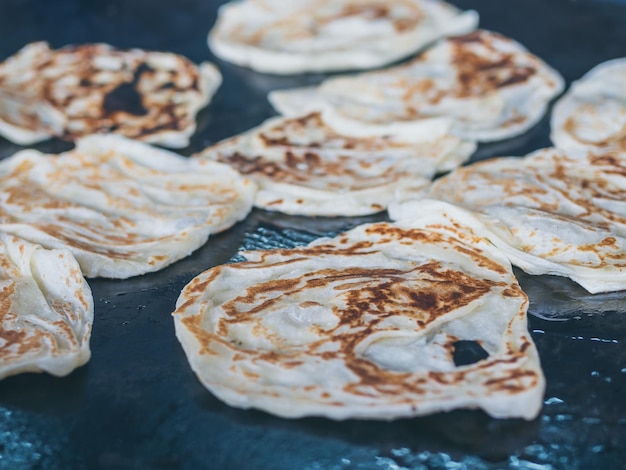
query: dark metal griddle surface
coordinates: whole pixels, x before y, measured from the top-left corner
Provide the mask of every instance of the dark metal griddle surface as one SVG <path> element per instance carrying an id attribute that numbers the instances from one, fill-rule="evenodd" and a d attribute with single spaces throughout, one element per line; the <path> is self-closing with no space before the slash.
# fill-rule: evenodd
<path id="1" fill-rule="evenodd" d="M 623 468 L 626 454 L 626 293 L 590 296 L 574 284 L 561 278 L 519 276 L 531 299 L 530 328 L 538 347 L 547 379 L 546 402 L 540 417 L 533 421 L 491 419 L 479 411 L 460 411 L 388 423 L 351 421 L 338 423 L 320 419 L 282 420 L 258 411 L 242 411 L 224 406 L 197 382 L 175 337 L 170 315 L 181 288 L 199 272 L 233 258 L 240 247 L 288 246 L 385 216 L 333 219 L 297 218 L 255 211 L 243 222 L 215 237 L 193 255 L 157 273 L 121 281 L 90 280 L 96 304 L 92 341 L 93 357 L 89 364 L 65 378 L 28 374 L 0 381 L 0 468 L 139 468 L 293 469 L 514 468 Z M 194 61 L 215 60 L 206 45 L 206 33 L 216 18 L 217 0 L 108 0 L 97 2 L 74 0 L 1 0 L 0 5 L 0 61 L 33 40 L 47 40 L 55 47 L 76 43 L 104 41 L 119 47 L 138 47 L 182 53 Z M 458 0 L 458 6 L 479 10 L 482 26 L 517 39 L 559 70 L 569 84 L 597 63 L 626 54 L 626 3 L 552 0 Z M 268 90 L 316 83 L 324 77 L 320 73 L 286 78 L 259 74 L 217 60 L 225 81 L 211 105 L 199 115 L 199 131 L 185 154 L 256 125 L 273 113 L 264 98 Z M 481 147 L 473 160 L 499 155 L 520 155 L 550 144 L 547 118 L 522 137 Z M 40 150 L 57 152 L 70 146 L 55 139 L 37 146 Z M 0 157 L 8 156 L 20 148 L 0 138 Z"/>

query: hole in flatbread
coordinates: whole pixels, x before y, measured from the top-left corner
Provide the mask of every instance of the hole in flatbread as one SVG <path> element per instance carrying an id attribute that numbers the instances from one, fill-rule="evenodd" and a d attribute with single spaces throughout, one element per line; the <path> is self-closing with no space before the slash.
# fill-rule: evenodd
<path id="1" fill-rule="evenodd" d="M 459 340 L 454 343 L 453 360 L 457 367 L 473 364 L 487 358 L 489 354 L 477 341 L 471 340 Z"/>

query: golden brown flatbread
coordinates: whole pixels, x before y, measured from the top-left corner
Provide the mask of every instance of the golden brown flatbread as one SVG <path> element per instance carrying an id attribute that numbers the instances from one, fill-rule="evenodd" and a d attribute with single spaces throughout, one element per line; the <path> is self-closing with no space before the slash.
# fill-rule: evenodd
<path id="1" fill-rule="evenodd" d="M 207 148 L 197 156 L 228 164 L 257 183 L 259 187 L 255 200 L 255 207 L 291 214 L 317 216 L 352 216 L 376 213 L 385 210 L 390 201 L 410 197 L 425 186 L 436 173 L 452 169 L 467 160 L 476 148 L 475 144 L 449 135 L 436 135 L 416 141 L 389 136 L 353 136 L 337 132 L 325 124 L 318 112 L 296 118 L 273 118 L 252 130 Z"/>
<path id="2" fill-rule="evenodd" d="M 541 408 L 545 383 L 536 350 L 526 326 L 527 298 L 516 281 L 508 260 L 487 240 L 481 223 L 471 213 L 444 203 L 423 201 L 419 215 L 399 223 L 364 224 L 334 238 L 324 238 L 300 248 L 242 252 L 247 261 L 212 268 L 192 280 L 182 291 L 173 316 L 177 335 L 199 380 L 220 399 L 238 408 L 256 408 L 284 417 L 322 416 L 334 419 L 361 418 L 386 420 L 460 408 L 481 408 L 493 416 L 533 419 Z M 455 364 L 455 348 L 463 341 L 474 342 L 484 349 L 486 358 L 470 364 Z"/>
<path id="3" fill-rule="evenodd" d="M 526 131 L 542 118 L 551 99 L 562 91 L 565 83 L 559 73 L 516 41 L 496 33 L 484 30 L 479 30 L 466 35 L 442 39 L 408 63 L 378 71 L 367 72 L 351 76 L 332 77 L 322 82 L 319 87 L 274 91 L 269 94 L 269 100 L 280 114 L 291 116 L 317 110 L 322 111 L 325 122 L 332 127 L 365 125 L 379 128 L 379 132 L 394 135 L 398 128 L 412 127 L 415 133 L 432 132 L 433 122 L 447 121 L 447 132 L 469 141 L 493 141 L 512 137 Z"/>
<path id="4" fill-rule="evenodd" d="M 75 149 L 59 155 L 46 155 L 34 150 L 24 150 L 0 162 L 0 226 L 3 230 L 48 247 L 69 249 L 76 257 L 86 277 L 124 278 L 158 270 L 188 255 L 207 241 L 209 235 L 225 230 L 246 216 L 252 207 L 256 186 L 226 165 L 215 162 L 185 158 L 173 153 L 115 135 L 95 135 L 80 139 Z"/>
<path id="5" fill-rule="evenodd" d="M 70 140 L 96 133 L 115 133 L 138 140 L 170 147 L 185 147 L 196 128 L 196 113 L 207 104 L 221 83 L 221 75 L 215 66 L 206 62 L 198 65 L 177 54 L 136 49 L 118 50 L 106 44 L 75 45 L 53 50 L 44 42 L 36 42 L 28 45 L 0 64 L 0 135 L 19 144 L 27 145 L 54 136 Z"/>
<path id="6" fill-rule="evenodd" d="M 306 72 L 372 68 L 390 63 L 414 53 L 433 41 L 443 36 L 468 33 L 477 27 L 478 15 L 475 11 L 463 12 L 442 0 L 239 0 L 225 4 L 220 8 L 217 21 L 208 37 L 209 46 L 218 57 L 262 72 L 289 74 Z"/>

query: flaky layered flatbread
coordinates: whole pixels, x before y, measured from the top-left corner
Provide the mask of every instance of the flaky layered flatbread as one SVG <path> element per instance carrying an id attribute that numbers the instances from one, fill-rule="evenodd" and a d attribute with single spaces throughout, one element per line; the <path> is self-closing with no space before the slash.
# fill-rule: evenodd
<path id="1" fill-rule="evenodd" d="M 2 297 L 0 304 L 0 378 L 25 372 L 45 372 L 58 376 L 66 375 L 90 359 L 90 338 L 93 319 L 93 301 L 90 288 L 83 277 L 76 261 L 68 250 L 48 250 L 0 231 L 0 290 Z"/>
<path id="2" fill-rule="evenodd" d="M 551 121 L 551 139 L 555 146 L 564 149 L 586 149 L 598 152 L 617 152 L 626 153 L 626 89 L 623 85 L 626 81 L 626 57 L 605 62 L 595 67 L 573 84 L 567 92 L 554 106 Z"/>
<path id="3" fill-rule="evenodd" d="M 47 247 L 67 248 L 77 257 L 85 276 L 123 278 L 157 270 L 187 255 L 205 243 L 209 235 L 226 229 L 246 216 L 252 206 L 256 187 L 229 167 L 219 163 L 187 158 L 118 136 L 88 136 L 78 141 L 76 149 L 60 155 L 45 155 L 34 150 L 24 150 L 0 162 L 0 227 L 4 230 Z"/>
<path id="4" fill-rule="evenodd" d="M 423 136 L 418 139 L 408 135 L 406 140 L 381 136 L 353 136 L 337 132 L 324 124 L 318 112 L 297 118 L 272 118 L 255 129 L 207 148 L 198 157 L 219 161 L 228 164 L 257 183 L 259 187 L 255 200 L 256 207 L 290 214 L 324 216 L 350 216 L 370 214 L 385 210 L 389 202 L 401 198 L 410 198 L 412 194 L 424 187 L 437 172 L 450 170 L 467 160 L 476 148 L 475 144 L 452 136 Z M 358 127 L 350 133 L 358 135 Z"/>
<path id="5" fill-rule="evenodd" d="M 502 158 L 487 160 L 458 169 L 436 181 L 423 196 L 447 201 L 481 213 L 489 231 L 489 239 L 508 256 L 512 263 L 530 274 L 549 274 L 569 277 L 591 293 L 626 290 L 626 169 L 626 158 L 617 154 L 594 155 L 583 151 L 544 149 L 523 158 Z M 405 218 L 421 212 L 421 201 L 390 207 L 391 218 Z"/>
<path id="6" fill-rule="evenodd" d="M 93 44 L 70 46 L 52 51 L 46 42 L 37 42 L 28 45 L 0 64 L 0 135 L 19 144 L 27 145 L 55 136 L 70 140 L 96 133 L 116 133 L 138 140 L 173 147 L 185 147 L 196 128 L 196 113 L 207 104 L 221 83 L 221 74 L 212 64 L 203 63 L 198 66 L 182 56 L 171 53 L 146 51 L 138 49 L 119 50 L 105 44 Z"/>
<path id="7" fill-rule="evenodd" d="M 217 21 L 208 37 L 209 46 L 218 57 L 263 72 L 286 74 L 306 72 L 372 68 L 393 62 L 414 53 L 429 43 L 443 36 L 471 32 L 478 24 L 478 14 L 473 11 L 462 12 L 440 0 L 239 0 L 225 4 L 220 8 Z"/>
<path id="8" fill-rule="evenodd" d="M 334 419 L 362 418 L 386 420 L 460 408 L 481 408 L 494 417 L 535 417 L 541 408 L 544 382 L 536 350 L 526 327 L 527 298 L 515 280 L 508 260 L 486 240 L 481 224 L 469 213 L 448 204 L 424 201 L 419 214 L 407 221 L 363 225 L 331 239 L 323 238 L 301 248 L 243 252 L 248 261 L 211 268 L 191 281 L 182 292 L 173 315 L 177 336 L 197 377 L 216 397 L 237 408 L 256 408 L 284 417 L 322 416 Z M 473 343 L 484 352 L 484 358 L 462 364 L 454 358 L 462 343 Z"/>
<path id="9" fill-rule="evenodd" d="M 549 101 L 563 90 L 563 80 L 557 72 L 514 40 L 492 32 L 481 30 L 463 36 L 443 39 L 408 63 L 383 70 L 327 79 L 317 87 L 270 92 L 269 100 L 280 113 L 288 116 L 319 109 L 326 123 L 335 128 L 364 125 L 390 135 L 400 131 L 417 133 L 446 132 L 467 140 L 490 141 L 505 139 L 522 133 L 538 122 L 544 114 Z"/>

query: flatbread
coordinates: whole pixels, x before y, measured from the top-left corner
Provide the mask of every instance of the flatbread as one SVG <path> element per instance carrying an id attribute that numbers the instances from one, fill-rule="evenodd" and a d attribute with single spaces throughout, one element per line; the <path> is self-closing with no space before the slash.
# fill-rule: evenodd
<path id="1" fill-rule="evenodd" d="M 332 127 L 365 124 L 371 127 L 378 127 L 380 133 L 394 134 L 399 126 L 404 129 L 411 125 L 415 132 L 429 133 L 447 123 L 443 130 L 463 139 L 478 141 L 493 141 L 512 137 L 526 131 L 541 119 L 550 100 L 563 90 L 563 78 L 544 62 L 515 41 L 493 32 L 479 30 L 467 35 L 443 39 L 408 63 L 383 70 L 327 79 L 316 88 L 309 87 L 271 92 L 268 98 L 278 112 L 287 116 L 320 110 L 326 123 Z"/>
<path id="2" fill-rule="evenodd" d="M 90 341 L 94 306 L 90 288 L 86 282 L 74 257 L 66 250 L 48 250 L 0 231 L 0 287 L 2 294 L 0 313 L 0 378 L 26 372 L 45 372 L 58 376 L 66 375 L 90 359 Z"/>
<path id="3" fill-rule="evenodd" d="M 301 248 L 243 252 L 248 261 L 215 267 L 199 275 L 183 289 L 173 315 L 176 334 L 198 379 L 219 399 L 234 407 L 259 409 L 284 417 L 322 416 L 338 420 L 355 418 L 387 420 L 461 408 L 481 408 L 494 417 L 534 418 L 540 410 L 545 383 L 536 350 L 526 326 L 527 297 L 519 287 L 507 259 L 485 239 L 481 225 L 470 213 L 443 203 L 424 201 L 419 216 L 396 224 L 384 223 L 363 225 L 331 239 L 321 239 Z M 478 342 L 489 355 L 484 359 L 464 365 L 456 365 L 453 357 L 458 341 Z"/>
<path id="4" fill-rule="evenodd" d="M 123 278 L 158 270 L 188 255 L 206 242 L 209 235 L 226 229 L 246 216 L 252 207 L 256 186 L 229 167 L 215 162 L 188 159 L 120 136 L 94 136 L 79 139 L 76 149 L 59 155 L 46 155 L 34 150 L 24 150 L 0 162 L 0 222 L 3 230 L 47 247 L 68 248 L 76 257 L 85 275 L 91 277 Z"/>
<path id="5" fill-rule="evenodd" d="M 256 182 L 259 188 L 255 201 L 255 207 L 291 214 L 315 216 L 352 216 L 370 214 L 385 210 L 390 201 L 400 198 L 410 198 L 413 193 L 422 189 L 437 172 L 450 170 L 466 161 L 475 150 L 476 145 L 451 136 L 445 136 L 414 142 L 384 136 L 354 137 L 338 133 L 324 124 L 318 112 L 297 118 L 272 118 L 257 128 L 207 148 L 197 156 L 227 163 Z"/>
<path id="6" fill-rule="evenodd" d="M 530 274 L 548 274 L 569 277 L 591 293 L 615 291 L 626 289 L 626 169 L 626 159 L 615 154 L 593 155 L 586 152 L 571 150 L 543 149 L 523 158 L 501 158 L 483 161 L 456 170 L 435 182 L 423 196 L 447 201 L 480 212 L 489 230 L 489 239 L 508 256 L 512 263 Z M 393 204 L 389 211 L 392 218 L 403 218 L 421 211 L 421 201 L 398 207 Z"/>
<path id="7" fill-rule="evenodd" d="M 207 104 L 221 83 L 221 75 L 215 66 L 207 62 L 197 66 L 184 57 L 171 53 L 147 51 L 137 49 L 119 50 L 105 44 L 92 44 L 69 46 L 52 51 L 46 42 L 37 42 L 27 45 L 0 65 L 0 135 L 18 144 L 27 145 L 55 136 L 70 140 L 95 133 L 116 133 L 138 140 L 170 147 L 185 147 L 196 128 L 196 113 Z"/>
<path id="8" fill-rule="evenodd" d="M 463 12 L 440 0 L 241 0 L 228 3 L 220 8 L 217 21 L 209 34 L 208 44 L 215 55 L 225 60 L 263 72 L 281 74 L 371 68 L 381 66 L 410 55 L 442 36 L 468 33 L 477 27 L 478 14 L 473 11 Z"/>
<path id="9" fill-rule="evenodd" d="M 624 86 L 626 79 L 626 57 L 605 62 L 595 67 L 573 84 L 567 92 L 554 106 L 551 121 L 551 139 L 555 146 L 564 149 L 585 149 L 601 152 L 617 152 L 626 153 L 626 90 Z"/>

